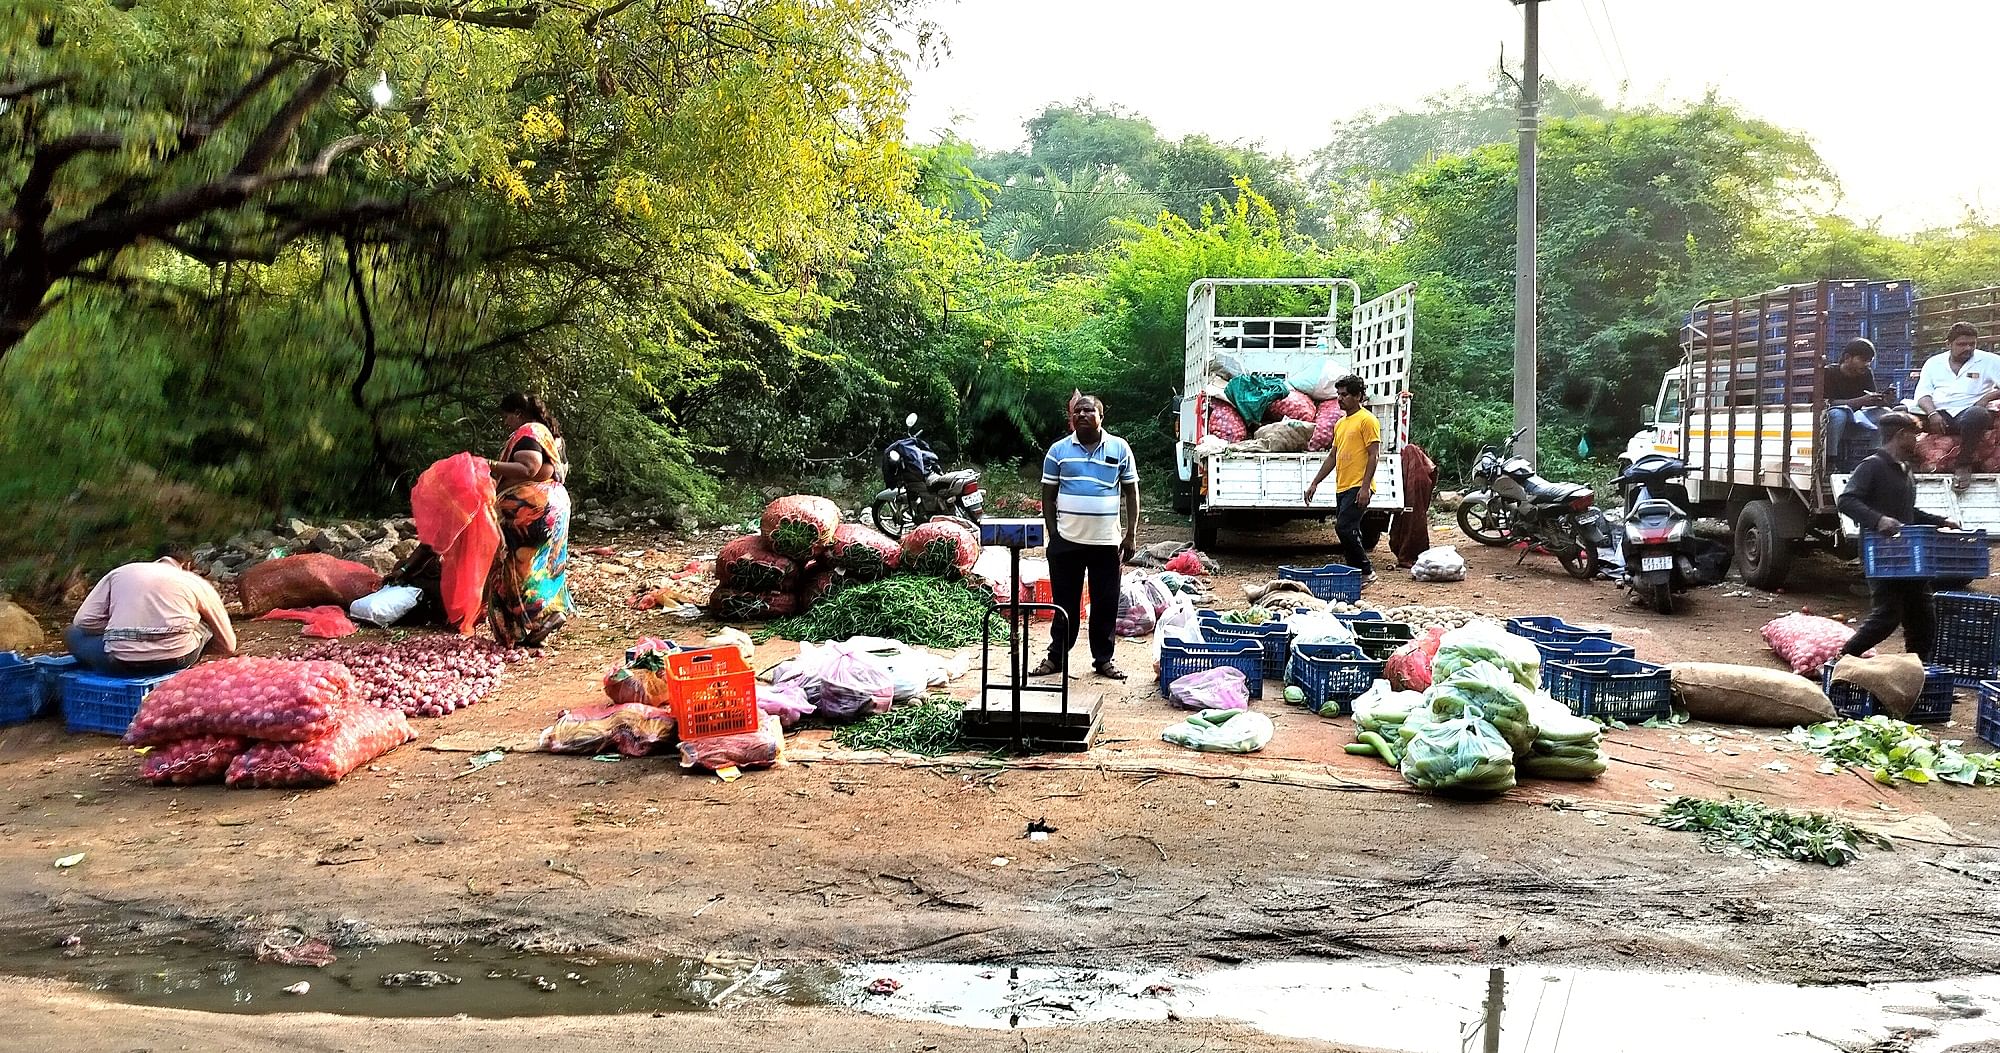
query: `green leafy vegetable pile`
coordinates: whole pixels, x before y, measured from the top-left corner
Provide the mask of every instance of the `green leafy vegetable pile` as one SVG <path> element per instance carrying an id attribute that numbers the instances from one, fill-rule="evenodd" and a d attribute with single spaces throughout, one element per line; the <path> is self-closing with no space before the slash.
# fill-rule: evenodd
<path id="1" fill-rule="evenodd" d="M 1865 769 L 1877 783 L 1889 784 L 1898 779 L 1918 784 L 1940 781 L 1962 785 L 2000 785 L 2000 753 L 1961 754 L 1958 740 L 1938 741 L 1917 726 L 1880 714 L 1863 719 L 1836 720 L 1793 730 L 1787 738 L 1828 759 L 1821 769 L 1824 773 L 1839 764 Z"/>
<path id="2" fill-rule="evenodd" d="M 842 588 L 816 603 L 808 612 L 769 623 L 772 633 L 786 639 L 817 642 L 846 639 L 857 635 L 893 638 L 907 644 L 951 649 L 979 642 L 984 613 L 992 606 L 991 594 L 962 582 L 922 576 L 900 576 Z M 996 638 L 1005 639 L 1006 622 L 996 617 L 992 623 Z"/>
<path id="3" fill-rule="evenodd" d="M 947 696 L 934 697 L 895 707 L 888 711 L 836 729 L 833 735 L 834 742 L 848 749 L 899 751 L 931 756 L 959 751 L 962 747 L 959 732 L 962 703 Z"/>
<path id="4" fill-rule="evenodd" d="M 1861 844 L 1886 849 L 1892 848 L 1888 839 L 1861 830 L 1845 822 L 1817 813 L 1795 813 L 1751 801 L 1720 802 L 1681 796 L 1670 803 L 1664 813 L 1648 822 L 1667 829 L 1697 832 L 1712 851 L 1735 847 L 1759 854 L 1775 855 L 1833 866 L 1843 865 L 1857 858 Z"/>
<path id="5" fill-rule="evenodd" d="M 1266 624 L 1271 619 L 1271 612 L 1267 609 L 1260 606 L 1253 606 L 1244 609 L 1228 611 L 1222 615 L 1220 620 L 1225 623 L 1258 626 Z"/>

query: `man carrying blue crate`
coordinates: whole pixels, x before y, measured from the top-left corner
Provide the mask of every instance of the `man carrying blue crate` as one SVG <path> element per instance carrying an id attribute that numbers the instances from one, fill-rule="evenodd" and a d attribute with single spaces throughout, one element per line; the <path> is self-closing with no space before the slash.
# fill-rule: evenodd
<path id="1" fill-rule="evenodd" d="M 1365 407 L 1366 383 L 1361 377 L 1352 375 L 1336 381 L 1337 398 L 1344 415 L 1335 427 L 1332 446 L 1318 471 L 1303 492 L 1304 502 L 1311 506 L 1318 486 L 1329 473 L 1334 474 L 1336 498 L 1336 530 L 1343 547 L 1344 564 L 1361 570 L 1363 586 L 1375 582 L 1374 569 L 1365 544 L 1362 521 L 1373 499 L 1375 474 L 1381 451 L 1381 429 L 1378 419 Z"/>
<path id="2" fill-rule="evenodd" d="M 1959 528 L 1955 521 L 1915 508 L 1915 481 L 1911 467 L 1920 430 L 1915 418 L 1897 411 L 1877 421 L 1882 446 L 1857 466 L 1839 500 L 1838 510 L 1856 523 L 1861 531 L 1893 537 L 1907 524 Z M 1933 582 L 1925 578 L 1870 578 L 1871 611 L 1846 644 L 1844 654 L 1860 656 L 1887 638 L 1899 625 L 1903 628 L 1906 648 L 1929 664 L 1934 636 Z"/>
<path id="3" fill-rule="evenodd" d="M 64 634 L 71 653 L 86 670 L 115 677 L 151 676 L 179 671 L 195 664 L 209 650 L 224 656 L 234 653 L 237 642 L 227 611 L 216 589 L 205 579 L 184 568 L 192 561 L 184 551 L 168 546 L 154 562 L 126 564 L 109 572 L 95 585 Z"/>
<path id="4" fill-rule="evenodd" d="M 1963 492 L 1970 487 L 1980 444 L 1993 423 L 1993 405 L 2000 400 L 2000 356 L 1977 348 L 1978 329 L 1969 323 L 1957 322 L 1948 329 L 1948 348 L 1925 361 L 1920 372 L 1914 400 L 1928 429 L 1960 438 L 1960 452 L 1955 470 L 1954 489 Z"/>
<path id="5" fill-rule="evenodd" d="M 1140 501 L 1135 456 L 1125 440 L 1102 430 L 1104 404 L 1096 396 L 1077 394 L 1068 406 L 1073 432 L 1051 446 L 1045 457 L 1042 484 L 1047 556 L 1053 600 L 1064 613 L 1052 624 L 1050 652 L 1029 675 L 1045 677 L 1066 669 L 1068 655 L 1079 635 L 1082 593 L 1087 579 L 1094 615 L 1090 621 L 1090 645 L 1095 672 L 1111 680 L 1127 679 L 1113 661 L 1122 564 L 1136 553 Z"/>

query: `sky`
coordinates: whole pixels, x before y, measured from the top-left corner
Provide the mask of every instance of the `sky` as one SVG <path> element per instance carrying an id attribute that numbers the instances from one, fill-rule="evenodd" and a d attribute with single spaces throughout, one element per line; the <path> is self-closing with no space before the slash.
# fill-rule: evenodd
<path id="1" fill-rule="evenodd" d="M 1050 102 L 1090 97 L 1144 114 L 1170 139 L 1197 132 L 1222 140 L 1254 141 L 1301 158 L 1328 142 L 1334 123 L 1375 107 L 1413 107 L 1433 93 L 1490 81 L 1502 51 L 1516 70 L 1522 53 L 1522 10 L 1508 0 L 1245 0 L 1197 4 L 1168 0 L 937 0 L 926 12 L 950 40 L 950 53 L 913 73 L 910 137 L 930 142 L 947 127 L 987 150 L 1017 146 L 1025 139 L 1020 123 Z M 2000 0 L 1547 0 L 1540 6 L 1543 75 L 1633 103 L 1676 103 L 1715 90 L 1756 116 L 1809 135 L 1838 178 L 1844 195 L 1836 210 L 1894 233 L 1956 223 L 1970 208 L 2000 211 L 2000 135 L 1984 52 L 2000 35 Z"/>

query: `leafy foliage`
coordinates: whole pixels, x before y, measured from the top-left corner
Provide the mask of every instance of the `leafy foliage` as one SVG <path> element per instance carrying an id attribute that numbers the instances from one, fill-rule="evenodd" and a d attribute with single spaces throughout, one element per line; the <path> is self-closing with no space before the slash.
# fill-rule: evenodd
<path id="1" fill-rule="evenodd" d="M 1846 822 L 1819 813 L 1800 813 L 1774 808 L 1758 802 L 1740 800 L 1720 802 L 1682 796 L 1669 803 L 1663 814 L 1648 821 L 1665 829 L 1695 831 L 1710 848 L 1740 850 L 1838 866 L 1854 861 L 1864 844 L 1887 850 L 1893 847 L 1887 839 L 1859 829 Z"/>

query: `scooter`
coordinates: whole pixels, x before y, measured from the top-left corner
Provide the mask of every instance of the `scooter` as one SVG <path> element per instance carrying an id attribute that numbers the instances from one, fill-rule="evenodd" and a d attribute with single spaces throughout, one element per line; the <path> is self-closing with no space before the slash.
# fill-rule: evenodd
<path id="1" fill-rule="evenodd" d="M 979 471 L 971 469 L 940 473 L 938 457 L 916 428 L 917 416 L 913 412 L 904 420 L 912 434 L 890 443 L 883 451 L 881 465 L 885 488 L 876 495 L 869 510 L 875 527 L 890 538 L 900 538 L 905 531 L 938 516 L 955 516 L 977 524 L 982 517 L 983 505 Z"/>
<path id="2" fill-rule="evenodd" d="M 1683 461 L 1654 453 L 1637 459 L 1614 482 L 1622 495 L 1623 521 L 1620 551 L 1625 570 L 1624 583 L 1636 599 L 1661 614 L 1672 614 L 1679 594 L 1697 586 L 1718 583 L 1726 574 L 1730 557 L 1729 549 L 1696 536 L 1686 509 L 1690 497 L 1680 481 L 1688 473 Z"/>
<path id="3" fill-rule="evenodd" d="M 1479 543 L 1500 548 L 1522 540 L 1553 553 L 1571 576 L 1587 581 L 1595 577 L 1600 569 L 1599 549 L 1610 542 L 1602 511 L 1595 507 L 1594 492 L 1581 484 L 1550 481 L 1539 476 L 1527 459 L 1513 455 L 1514 447 L 1526 429 L 1515 431 L 1502 450 L 1484 446 L 1474 464 L 1473 481 L 1478 488 L 1464 495 L 1456 515 L 1462 531 Z"/>

